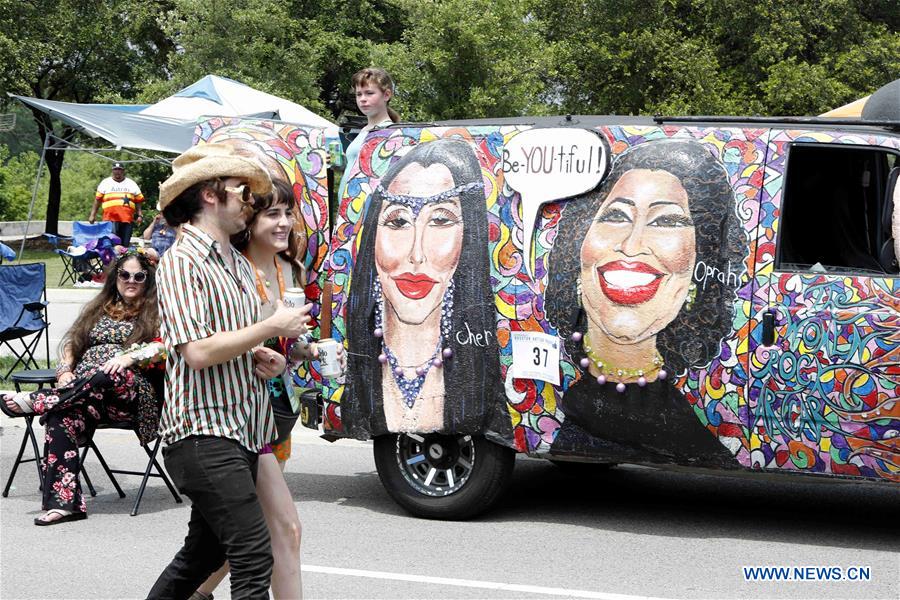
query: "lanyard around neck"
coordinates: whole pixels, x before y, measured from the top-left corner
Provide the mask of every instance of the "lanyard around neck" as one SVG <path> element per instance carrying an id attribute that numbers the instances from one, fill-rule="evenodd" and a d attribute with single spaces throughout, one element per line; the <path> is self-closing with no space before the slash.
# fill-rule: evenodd
<path id="1" fill-rule="evenodd" d="M 260 298 L 263 302 L 269 302 L 268 293 L 267 295 L 266 289 L 260 277 L 260 271 L 249 257 L 248 253 L 245 252 L 244 255 L 253 268 L 255 276 L 257 291 Z M 285 290 L 285 285 L 281 266 L 278 261 L 277 256 L 272 259 L 276 268 L 277 280 L 280 294 L 279 297 L 283 298 Z"/>

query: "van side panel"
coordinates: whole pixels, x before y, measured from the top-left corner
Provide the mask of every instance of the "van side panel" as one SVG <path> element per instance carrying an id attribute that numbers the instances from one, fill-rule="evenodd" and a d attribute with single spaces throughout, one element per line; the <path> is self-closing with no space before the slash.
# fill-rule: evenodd
<path id="1" fill-rule="evenodd" d="M 784 228 L 811 226 L 798 220 L 782 222 L 785 185 L 781 185 L 764 201 L 761 244 L 772 250 L 760 254 L 757 268 L 758 294 L 777 316 L 775 345 L 767 347 L 758 344 L 752 355 L 752 377 L 750 387 L 750 427 L 751 467 L 756 468 L 900 480 L 900 456 L 897 437 L 900 430 L 900 403 L 897 399 L 900 370 L 897 356 L 900 351 L 900 280 L 897 276 L 879 275 L 848 269 L 838 272 L 817 271 L 790 265 L 776 266 L 775 241 L 779 242 L 783 260 L 789 251 L 801 257 L 805 249 L 788 247 Z M 888 150 L 900 148 L 897 137 L 829 132 L 781 131 L 771 137 L 767 167 L 767 180 L 799 177 L 791 162 L 792 144 L 815 144 Z M 827 188 L 814 187 L 822 193 L 838 193 L 842 186 L 856 181 L 841 181 L 835 168 Z M 865 208 L 850 203 L 858 198 L 847 193 L 848 208 L 859 218 Z M 840 255 L 842 241 L 826 233 Z M 818 204 L 824 214 L 826 204 L 824 196 Z M 820 216 L 809 214 L 810 223 Z M 815 255 L 808 262 L 819 260 Z"/>
<path id="2" fill-rule="evenodd" d="M 747 335 L 754 270 L 750 241 L 756 234 L 766 130 L 613 127 L 596 130 L 614 161 L 650 151 L 653 170 L 665 170 L 669 153 L 682 152 L 683 185 L 695 194 L 692 207 L 671 208 L 675 203 L 663 201 L 647 224 L 648 231 L 682 237 L 687 245 L 669 250 L 650 279 L 672 281 L 671 298 L 661 296 L 659 325 L 651 313 L 647 338 L 659 339 L 659 361 L 643 376 L 635 369 L 623 392 L 616 392 L 616 372 L 610 373 L 608 384 L 598 384 L 587 366 L 584 345 L 574 341 L 575 328 L 586 328 L 585 311 L 579 305 L 580 279 L 597 276 L 592 267 L 579 277 L 587 230 L 596 219 L 603 188 L 542 206 L 535 228 L 531 268 L 524 266 L 521 194 L 506 185 L 501 157 L 506 143 L 527 127 L 479 127 L 475 128 L 387 129 L 370 133 L 356 165 L 349 165 L 347 195 L 341 202 L 333 240 L 330 278 L 335 282 L 336 335 L 343 336 L 357 319 L 364 323 L 357 337 L 376 336 L 380 294 L 352 294 L 353 278 L 372 277 L 373 268 L 356 270 L 361 251 L 372 252 L 372 241 L 364 242 L 364 222 L 373 197 L 379 198 L 379 211 L 391 197 L 410 203 L 379 184 L 414 146 L 452 137 L 468 144 L 480 163 L 486 211 L 490 286 L 495 317 L 495 331 L 472 328 L 467 321 L 451 332 L 455 352 L 465 346 L 480 347 L 486 364 L 498 359 L 498 382 L 480 385 L 490 394 L 480 422 L 463 433 L 488 433 L 521 451 L 647 462 L 671 462 L 733 466 L 749 454 L 746 429 Z M 373 414 L 382 410 L 363 387 L 367 381 L 376 386 L 393 374 L 376 360 L 377 348 L 360 354 L 350 341 L 350 377 L 359 377 L 356 395 L 339 385 L 326 391 L 326 431 L 365 438 L 391 430 Z M 512 377 L 512 336 L 517 331 L 540 332 L 561 338 L 560 385 Z M 616 429 L 600 437 L 585 429 L 563 436 L 566 421 L 576 424 L 572 388 L 580 386 L 590 412 L 598 397 L 614 407 L 600 417 L 600 429 L 613 422 Z M 617 292 L 611 283 L 603 293 L 614 299 L 607 307 L 651 304 L 658 299 L 652 285 Z M 449 406 L 463 401 L 445 392 Z M 614 215 L 606 220 L 615 228 L 622 218 Z M 388 226 L 368 216 L 371 227 Z M 615 235 L 590 238 L 601 244 Z M 619 276 L 647 280 L 645 274 Z M 695 222 L 701 239 L 694 245 Z M 678 270 L 678 277 L 669 277 L 667 269 Z M 479 303 L 473 297 L 462 306 Z M 595 415 L 587 414 L 588 428 Z"/>

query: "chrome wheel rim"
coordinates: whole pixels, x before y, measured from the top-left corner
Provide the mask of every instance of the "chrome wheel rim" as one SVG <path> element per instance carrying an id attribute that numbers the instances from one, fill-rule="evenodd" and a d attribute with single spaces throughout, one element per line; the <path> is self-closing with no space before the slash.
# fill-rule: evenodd
<path id="1" fill-rule="evenodd" d="M 475 462 L 475 445 L 471 435 L 451 436 L 435 434 L 400 434 L 397 438 L 396 450 L 395 454 L 398 467 L 404 478 L 411 487 L 421 494 L 431 496 L 445 496 L 455 493 L 465 485 L 472 472 Z"/>

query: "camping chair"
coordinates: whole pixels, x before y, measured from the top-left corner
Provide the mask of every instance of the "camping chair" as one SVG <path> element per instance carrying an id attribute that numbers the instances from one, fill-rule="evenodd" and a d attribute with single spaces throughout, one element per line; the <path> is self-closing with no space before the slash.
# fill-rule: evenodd
<path id="1" fill-rule="evenodd" d="M 162 439 L 158 436 L 155 441 L 148 444 L 140 444 L 149 458 L 145 471 L 136 471 L 110 468 L 95 442 L 95 435 L 91 435 L 83 444 L 84 449 L 81 455 L 81 476 L 92 497 L 96 496 L 96 491 L 84 467 L 84 463 L 89 451 L 93 451 L 117 492 L 120 498 L 126 497 L 114 474 L 134 475 L 143 476 L 130 516 L 136 516 L 146 487 L 150 477 L 161 478 L 173 496 L 176 503 L 183 503 L 182 499 L 157 459 Z M 101 424 L 97 426 L 97 431 L 104 429 L 121 429 L 134 431 L 137 436 L 136 424 L 129 421 Z M 163 377 L 162 373 L 152 381 L 159 400 L 159 407 L 161 410 L 163 394 Z"/>
<path id="2" fill-rule="evenodd" d="M 41 453 L 33 427 L 36 415 L 32 413 L 17 413 L 9 410 L 4 402 L 0 402 L 0 410 L 10 418 L 23 418 L 25 422 L 25 429 L 17 456 L 10 471 L 2 496 L 7 497 L 20 464 L 30 462 L 36 463 L 40 491 L 42 487 L 43 475 L 41 468 Z M 30 370 L 17 372 L 11 376 L 16 392 L 20 392 L 23 384 L 36 384 L 38 390 L 43 389 L 45 385 L 52 387 L 56 380 L 55 370 Z M 23 458 L 29 440 L 30 440 L 34 457 L 27 459 Z"/>
<path id="3" fill-rule="evenodd" d="M 21 364 L 24 369 L 39 369 L 34 353 L 43 337 L 47 359 L 47 369 L 50 365 L 48 324 L 46 312 L 46 272 L 44 263 L 0 265 L 0 348 L 6 347 L 17 359 L 3 376 L 6 380 Z M 18 342 L 22 347 L 20 351 L 12 342 Z"/>
<path id="4" fill-rule="evenodd" d="M 97 241 L 101 246 L 119 238 L 113 235 L 114 223 L 106 221 L 93 224 L 76 220 L 73 224 L 73 235 L 71 239 L 71 246 L 65 250 L 58 248 L 54 250 L 62 259 L 64 270 L 58 285 L 62 286 L 70 280 L 74 285 L 81 273 L 93 275 L 101 273 L 103 268 L 100 252 L 96 249 L 86 249 L 88 242 Z M 47 236 L 50 241 L 58 243 L 61 238 L 53 239 Z"/>
<path id="5" fill-rule="evenodd" d="M 0 264 L 2 264 L 4 260 L 10 261 L 15 259 L 17 255 L 13 249 L 1 242 L 0 243 Z"/>

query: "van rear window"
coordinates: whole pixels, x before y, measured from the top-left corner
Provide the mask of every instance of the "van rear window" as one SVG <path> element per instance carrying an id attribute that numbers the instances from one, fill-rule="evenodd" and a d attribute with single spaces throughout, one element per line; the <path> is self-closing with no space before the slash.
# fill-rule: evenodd
<path id="1" fill-rule="evenodd" d="M 896 155 L 887 151 L 870 147 L 795 144 L 789 148 L 779 245 L 776 268 L 787 270 L 846 273 L 893 274 L 900 272 L 894 252 L 892 233 L 893 202 L 887 193 L 890 173 L 897 163 Z"/>

